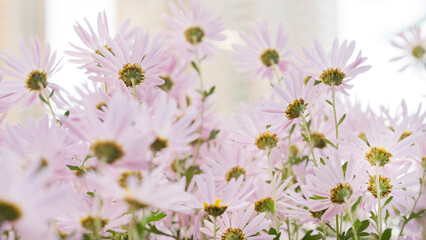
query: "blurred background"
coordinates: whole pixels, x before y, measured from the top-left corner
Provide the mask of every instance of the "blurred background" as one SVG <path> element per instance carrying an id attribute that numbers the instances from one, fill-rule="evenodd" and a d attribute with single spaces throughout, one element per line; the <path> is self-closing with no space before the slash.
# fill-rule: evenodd
<path id="1" fill-rule="evenodd" d="M 302 46 L 312 47 L 312 40 L 317 37 L 328 50 L 335 36 L 341 39 L 355 40 L 357 44 L 356 53 L 360 50 L 368 59 L 366 63 L 373 66 L 371 70 L 359 76 L 352 82 L 355 86 L 350 92 L 351 98 L 361 100 L 364 106 L 369 104 L 376 112 L 382 104 L 396 111 L 402 99 L 406 99 L 410 112 L 414 112 L 420 102 L 426 103 L 426 75 L 410 70 L 401 73 L 397 70 L 402 67 L 401 63 L 388 61 L 400 52 L 390 45 L 390 40 L 395 39 L 396 34 L 407 29 L 414 24 L 426 24 L 426 0 L 420 0 L 258 0 L 227 0 L 215 1 L 211 0 L 210 4 L 223 14 L 227 29 L 228 41 L 219 44 L 220 49 L 229 50 L 231 44 L 238 41 L 237 31 L 247 31 L 248 24 L 258 18 L 268 20 L 273 30 L 277 27 L 279 22 L 283 22 L 289 35 L 289 48 L 294 50 L 294 54 L 300 54 Z M 106 10 L 112 33 L 125 20 L 130 18 L 132 26 L 145 26 L 154 31 L 164 28 L 163 15 L 168 13 L 168 0 L 0 0 L 0 49 L 8 49 L 16 54 L 20 54 L 17 41 L 20 36 L 27 40 L 29 36 L 38 36 L 41 41 L 48 41 L 51 45 L 63 58 L 63 69 L 51 79 L 72 93 L 75 85 L 88 81 L 83 72 L 70 63 L 63 52 L 71 49 L 69 42 L 81 43 L 73 29 L 75 22 L 83 22 L 85 17 L 95 26 L 98 12 Z M 225 50 L 212 60 L 205 63 L 203 70 L 209 85 L 216 85 L 217 95 L 216 109 L 220 113 L 232 113 L 239 102 L 269 94 L 268 80 L 249 79 L 243 75 L 237 74 Z M 8 118 L 15 120 L 25 120 L 27 114 L 17 111 Z M 41 107 L 35 108 L 27 113 L 36 114 L 41 112 Z"/>

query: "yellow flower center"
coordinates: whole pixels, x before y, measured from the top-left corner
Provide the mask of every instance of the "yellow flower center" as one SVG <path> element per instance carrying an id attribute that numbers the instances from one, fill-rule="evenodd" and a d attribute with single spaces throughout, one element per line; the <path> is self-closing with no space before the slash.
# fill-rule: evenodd
<path id="1" fill-rule="evenodd" d="M 26 82 L 26 87 L 32 91 L 39 91 L 43 89 L 41 88 L 46 88 L 47 84 L 48 86 L 47 78 L 47 74 L 42 70 L 33 70 L 28 76 Z"/>
<path id="2" fill-rule="evenodd" d="M 288 105 L 286 111 L 285 110 L 286 117 L 290 120 L 295 119 L 302 116 L 302 115 L 307 107 L 308 103 L 305 103 L 303 99 L 300 98 L 293 101 L 293 103 Z"/>
<path id="3" fill-rule="evenodd" d="M 379 166 L 383 166 L 388 163 L 390 162 L 390 158 L 393 156 L 382 147 L 378 148 L 376 147 L 372 147 L 368 153 L 366 153 L 365 157 L 368 162 L 373 166 L 375 166 L 378 162 Z"/>
<path id="4" fill-rule="evenodd" d="M 107 219 L 103 219 L 99 217 L 93 217 L 89 215 L 90 216 L 84 217 L 86 218 L 81 219 L 80 224 L 81 222 L 81 226 L 92 232 L 98 232 L 108 224 L 108 220 Z"/>
<path id="5" fill-rule="evenodd" d="M 247 240 L 247 239 L 243 233 L 244 232 L 240 229 L 236 228 L 229 228 L 224 232 L 223 232 L 221 236 L 221 240 Z"/>
<path id="6" fill-rule="evenodd" d="M 93 153 L 100 161 L 104 161 L 107 163 L 112 163 L 124 156 L 124 153 L 120 145 L 113 141 L 108 140 L 104 140 L 102 141 L 98 141 L 94 143 L 91 147 L 91 149 Z"/>
<path id="7" fill-rule="evenodd" d="M 22 215 L 22 213 L 19 207 L 14 204 L 10 202 L 5 201 L 0 199 L 0 224 L 4 221 L 14 221 L 19 219 Z"/>
<path id="8" fill-rule="evenodd" d="M 168 145 L 168 141 L 166 139 L 159 137 L 158 136 L 152 144 L 151 143 L 150 149 L 154 152 L 158 152 L 167 147 Z"/>
<path id="9" fill-rule="evenodd" d="M 426 52 L 425 48 L 421 47 L 423 46 L 418 45 L 418 46 L 413 47 L 412 51 L 412 55 L 416 58 L 418 59 L 422 59 L 423 56 Z"/>
<path id="10" fill-rule="evenodd" d="M 186 39 L 190 44 L 195 45 L 199 44 L 203 39 L 205 35 L 205 34 L 201 27 L 197 26 L 194 26 L 187 29 L 184 34 Z"/>
<path id="11" fill-rule="evenodd" d="M 330 197 L 330 201 L 334 203 L 339 204 L 345 203 L 345 200 L 349 199 L 351 196 L 353 192 L 352 188 L 349 184 L 345 183 L 339 183 L 336 188 L 334 188 L 330 191 L 331 195 Z"/>
<path id="12" fill-rule="evenodd" d="M 269 207 L 267 203 L 268 200 L 272 202 L 274 205 L 274 203 L 273 199 L 269 197 L 265 197 L 264 199 L 259 200 L 255 202 L 255 211 L 260 212 L 258 213 L 265 212 L 273 212 L 273 208 Z"/>
<path id="13" fill-rule="evenodd" d="M 392 190 L 392 185 L 390 185 L 390 179 L 379 175 L 379 180 L 380 198 L 382 199 L 388 196 L 389 192 L 390 194 Z M 377 181 L 376 176 L 372 177 L 371 175 L 369 181 L 369 182 L 367 190 L 372 193 L 372 195 L 376 198 L 378 197 L 377 192 Z"/>
<path id="14" fill-rule="evenodd" d="M 277 145 L 278 139 L 276 134 L 271 134 L 270 131 L 267 131 L 267 132 L 257 136 L 255 143 L 258 148 L 262 150 L 264 150 L 267 148 L 271 149 Z"/>
<path id="15" fill-rule="evenodd" d="M 261 54 L 260 59 L 261 61 L 265 66 L 270 67 L 270 66 L 278 64 L 279 60 L 279 53 L 274 49 L 267 49 Z"/>
<path id="16" fill-rule="evenodd" d="M 124 67 L 119 71 L 119 79 L 120 79 L 124 82 L 127 87 L 131 87 L 136 86 L 144 82 L 145 78 L 145 73 L 142 69 L 140 65 L 136 63 L 132 64 L 128 63 L 122 66 Z"/>
<path id="17" fill-rule="evenodd" d="M 346 74 L 341 71 L 339 70 L 341 69 L 330 68 L 325 70 L 324 70 L 322 74 L 320 76 L 320 80 L 325 84 L 329 86 L 333 85 L 335 86 L 339 86 L 343 81 L 343 80 L 346 76 Z"/>
<path id="18" fill-rule="evenodd" d="M 217 217 L 221 215 L 225 212 L 228 207 L 229 206 L 223 205 L 221 207 L 220 202 L 223 200 L 221 199 L 216 199 L 214 204 L 210 204 L 210 205 L 205 202 L 203 203 L 204 207 L 204 209 L 208 214 L 212 216 Z"/>

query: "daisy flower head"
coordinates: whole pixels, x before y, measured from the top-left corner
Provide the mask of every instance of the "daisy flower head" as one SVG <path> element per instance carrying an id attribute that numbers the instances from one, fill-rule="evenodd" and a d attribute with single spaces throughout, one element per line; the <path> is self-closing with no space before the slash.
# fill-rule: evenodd
<path id="1" fill-rule="evenodd" d="M 112 51 L 111 47 L 108 44 L 108 38 L 111 37 L 106 12 L 99 12 L 97 18 L 97 30 L 96 32 L 86 18 L 84 20 L 87 26 L 88 31 L 79 23 L 77 22 L 74 29 L 77 34 L 82 42 L 85 46 L 82 47 L 72 43 L 69 44 L 76 50 L 74 51 L 66 51 L 65 53 L 74 58 L 69 61 L 73 63 L 81 64 L 81 69 L 88 65 L 93 64 L 97 65 L 97 64 L 91 55 L 92 53 L 103 54 L 97 49 L 101 46 L 111 51 Z M 116 37 L 118 36 L 118 32 L 126 41 L 130 41 L 133 36 L 135 32 L 136 28 L 128 30 L 130 24 L 130 20 L 126 20 L 122 25 L 115 36 Z"/>
<path id="2" fill-rule="evenodd" d="M 400 61 L 404 63 L 403 67 L 398 71 L 403 71 L 410 67 L 416 68 L 420 69 L 425 70 L 426 64 L 426 37 L 421 35 L 421 30 L 420 26 L 415 25 L 410 28 L 406 33 L 404 32 L 397 34 L 398 40 L 391 41 L 391 44 L 395 47 L 401 50 L 401 55 L 391 59 L 391 61 Z"/>
<path id="3" fill-rule="evenodd" d="M 217 217 L 228 211 L 232 211 L 244 207 L 249 204 L 246 200 L 254 191 L 252 183 L 252 178 L 243 183 L 243 176 L 240 176 L 238 179 L 232 178 L 225 186 L 219 187 L 211 174 L 205 174 L 194 176 L 197 187 L 198 195 L 194 196 L 190 195 L 186 204 L 186 208 L 201 209 L 211 216 Z"/>
<path id="4" fill-rule="evenodd" d="M 0 57 L 9 68 L 0 68 L 3 73 L 17 79 L 18 81 L 10 81 L 4 84 L 3 90 L 15 93 L 15 102 L 24 101 L 25 107 L 28 107 L 38 100 L 40 95 L 46 98 L 54 91 L 57 93 L 52 95 L 52 99 L 56 102 L 61 101 L 65 102 L 59 93 L 60 87 L 57 85 L 48 81 L 53 74 L 59 70 L 59 61 L 56 61 L 56 52 L 51 52 L 50 46 L 47 42 L 42 50 L 42 46 L 37 38 L 30 37 L 28 46 L 22 38 L 19 39 L 19 44 L 24 58 L 22 59 L 18 58 L 8 51 L 6 49 L 0 53 Z"/>
<path id="5" fill-rule="evenodd" d="M 255 151 L 270 149 L 275 148 L 280 138 L 275 131 L 268 128 L 266 124 L 264 124 L 264 116 L 260 112 L 255 110 L 252 106 L 242 103 L 238 110 L 238 114 L 235 115 L 235 128 L 231 131 L 233 131 L 233 139 L 240 144 L 242 144 L 248 147 L 248 149 Z"/>
<path id="6" fill-rule="evenodd" d="M 343 151 L 350 154 L 352 159 L 354 159 L 361 164 L 363 163 L 372 166 L 378 166 L 382 167 L 391 162 L 395 161 L 403 163 L 406 158 L 411 156 L 416 150 L 416 148 L 413 144 L 420 133 L 415 133 L 401 140 L 400 139 L 408 125 L 408 119 L 398 125 L 398 127 L 393 131 L 387 127 L 373 115 L 367 115 L 370 117 L 363 116 L 363 127 L 365 134 L 365 140 L 343 129 L 346 136 L 341 146 Z"/>
<path id="7" fill-rule="evenodd" d="M 214 9 L 209 6 L 203 5 L 203 1 L 197 0 L 191 0 L 189 7 L 185 6 L 182 0 L 178 0 L 177 2 L 170 2 L 169 5 L 171 14 L 164 16 L 166 22 L 170 29 L 165 32 L 169 37 L 168 44 L 177 51 L 176 54 L 189 61 L 194 60 L 199 60 L 203 58 L 212 56 L 217 49 L 214 45 L 212 41 L 220 41 L 225 39 L 225 35 L 221 33 L 225 27 L 222 21 L 222 17 L 217 15 Z"/>
<path id="8" fill-rule="evenodd" d="M 258 214 L 257 216 L 253 217 L 254 213 L 254 207 L 249 205 L 246 210 L 242 209 L 228 214 L 225 214 L 217 219 L 217 236 L 220 236 L 220 239 L 239 240 L 271 240 L 276 236 L 272 235 L 263 234 L 262 231 L 268 229 L 270 225 L 271 221 L 265 218 L 265 213 Z M 200 231 L 207 235 L 209 237 L 215 236 L 214 232 L 215 233 L 213 221 L 213 217 L 210 216 L 210 220 L 204 220 L 204 227 L 200 228 Z"/>
<path id="9" fill-rule="evenodd" d="M 103 67 L 92 65 L 87 67 L 87 72 L 91 74 L 88 78 L 96 82 L 105 82 L 120 89 L 135 88 L 141 85 L 151 84 L 152 85 L 162 85 L 165 81 L 159 77 L 162 71 L 162 67 L 165 63 L 162 50 L 161 51 L 162 41 L 156 38 L 150 43 L 150 35 L 148 31 L 138 28 L 132 41 L 128 41 L 119 33 L 115 39 L 107 37 L 107 43 L 111 50 L 101 47 L 98 48 L 100 53 L 91 53 L 92 58 Z"/>
<path id="10" fill-rule="evenodd" d="M 266 124 L 270 125 L 272 130 L 279 132 L 283 132 L 288 127 L 293 124 L 301 122 L 309 112 L 312 104 L 314 103 L 315 89 L 313 80 L 309 80 L 305 86 L 304 83 L 304 74 L 300 71 L 293 70 L 290 76 L 284 76 L 283 82 L 284 88 L 274 83 L 273 84 L 273 96 L 277 98 L 279 102 L 277 102 L 270 100 L 265 100 L 261 101 L 258 107 L 259 111 L 265 114 L 266 118 Z"/>
<path id="11" fill-rule="evenodd" d="M 284 31 L 283 24 L 280 23 L 276 34 L 272 34 L 266 21 L 258 20 L 254 23 L 250 24 L 250 29 L 254 37 L 251 37 L 245 33 L 241 32 L 239 34 L 244 43 L 245 44 L 233 44 L 232 46 L 235 51 L 231 53 L 234 59 L 234 63 L 238 66 L 237 71 L 247 73 L 253 77 L 266 77 L 270 80 L 273 80 L 275 71 L 286 72 L 288 69 L 290 63 L 287 59 L 290 52 L 285 49 L 288 41 L 287 33 Z"/>
<path id="12" fill-rule="evenodd" d="M 363 187 L 364 193 L 361 202 L 361 206 L 368 211 L 376 208 L 380 196 L 381 206 L 388 211 L 391 217 L 395 217 L 395 209 L 404 214 L 408 213 L 412 208 L 414 204 L 414 198 L 417 194 L 419 190 L 418 187 L 418 180 L 419 182 L 418 174 L 413 174 L 411 162 L 407 162 L 405 165 L 393 164 L 389 164 L 381 168 L 377 171 L 375 167 L 368 169 L 368 179 L 364 182 Z M 390 198 L 392 198 L 388 205 L 384 205 L 385 201 Z M 377 172 L 379 173 L 378 178 L 377 177 Z"/>
<path id="13" fill-rule="evenodd" d="M 326 165 L 321 164 L 313 169 L 314 173 L 311 175 L 306 176 L 306 184 L 304 184 L 299 180 L 299 184 L 306 199 L 310 200 L 311 211 L 316 212 L 323 211 L 321 218 L 323 220 L 328 220 L 348 208 L 348 205 L 357 200 L 362 193 L 361 186 L 364 182 L 365 176 L 364 171 L 364 167 L 360 167 L 352 160 L 347 161 L 346 169 L 344 172 L 342 161 L 339 152 L 336 151 L 331 153 L 329 158 L 326 162 Z"/>
<path id="14" fill-rule="evenodd" d="M 372 67 L 368 65 L 361 65 L 368 58 L 363 58 L 360 51 L 356 58 L 351 62 L 349 62 L 355 49 L 355 42 L 351 41 L 350 43 L 346 40 L 339 44 L 339 40 L 335 39 L 331 50 L 327 54 L 318 40 L 314 40 L 314 45 L 315 51 L 303 47 L 303 51 L 307 59 L 304 67 L 306 70 L 308 75 L 316 80 L 320 81 L 325 85 L 335 87 L 337 91 L 340 91 L 347 95 L 346 89 L 352 88 L 352 85 L 348 84 L 351 80 L 361 73 L 365 72 Z"/>

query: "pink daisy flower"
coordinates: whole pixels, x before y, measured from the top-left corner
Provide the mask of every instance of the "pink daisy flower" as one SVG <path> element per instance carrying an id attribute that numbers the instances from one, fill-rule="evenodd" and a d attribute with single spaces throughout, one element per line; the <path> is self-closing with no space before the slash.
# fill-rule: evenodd
<path id="1" fill-rule="evenodd" d="M 351 160 L 347 162 L 346 172 L 343 171 L 341 160 L 337 152 L 332 152 L 332 153 L 325 165 L 320 164 L 318 168 L 313 167 L 314 174 L 306 176 L 306 183 L 304 184 L 299 180 L 300 186 L 305 197 L 310 203 L 312 207 L 311 210 L 314 212 L 324 211 L 321 217 L 322 220 L 329 220 L 346 209 L 347 209 L 346 201 L 350 204 L 357 200 L 361 193 L 361 186 L 365 180 L 363 167 L 355 166 L 355 162 Z"/>
<path id="2" fill-rule="evenodd" d="M 275 235 L 268 235 L 263 233 L 263 230 L 268 230 L 271 222 L 270 220 L 266 220 L 264 212 L 254 217 L 253 218 L 254 210 L 254 206 L 249 206 L 246 210 L 242 209 L 229 214 L 225 214 L 217 219 L 217 234 L 218 238 L 223 239 L 235 239 L 258 240 L 270 240 L 274 239 Z M 214 230 L 213 217 L 210 216 L 210 220 L 204 220 L 205 227 L 200 228 L 200 231 L 207 235 L 211 240 L 214 235 Z"/>
<path id="3" fill-rule="evenodd" d="M 247 199 L 254 191 L 252 184 L 252 180 L 250 179 L 243 184 L 243 176 L 241 176 L 237 179 L 233 178 L 223 187 L 218 187 L 212 175 L 208 174 L 201 175 L 198 175 L 194 177 L 199 195 L 195 196 L 190 195 L 185 207 L 193 209 L 202 209 L 211 216 L 219 216 L 227 211 L 231 211 L 248 205 Z"/>
<path id="4" fill-rule="evenodd" d="M 391 59 L 391 61 L 400 61 L 405 65 L 398 71 L 403 71 L 409 67 L 413 67 L 413 68 L 425 70 L 426 64 L 426 37 L 422 37 L 421 30 L 420 26 L 412 26 L 407 33 L 400 33 L 396 35 L 400 38 L 396 41 L 391 41 L 391 44 L 402 51 L 400 55 L 396 57 Z"/>
<path id="5" fill-rule="evenodd" d="M 348 84 L 351 80 L 361 73 L 365 72 L 371 68 L 371 66 L 367 65 L 360 66 L 368 58 L 363 58 L 360 51 L 355 60 L 349 63 L 350 58 L 351 58 L 355 48 L 355 42 L 353 41 L 348 44 L 346 39 L 340 46 L 338 39 L 335 39 L 331 50 L 327 54 L 318 40 L 314 40 L 315 52 L 306 48 L 303 48 L 304 53 L 308 61 L 304 67 L 306 70 L 308 75 L 313 77 L 313 79 L 318 80 L 328 86 L 334 86 L 337 91 L 340 91 L 348 95 L 345 90 L 350 88 L 353 86 Z"/>
<path id="6" fill-rule="evenodd" d="M 111 37 L 108 24 L 107 17 L 105 11 L 102 13 L 98 13 L 97 20 L 97 32 L 95 32 L 93 28 L 86 18 L 84 19 L 89 30 L 87 31 L 77 22 L 74 28 L 75 31 L 81 40 L 85 47 L 81 47 L 71 43 L 69 44 L 77 51 L 66 51 L 65 53 L 75 58 L 69 61 L 74 63 L 81 64 L 80 68 L 83 68 L 88 65 L 93 64 L 97 64 L 93 58 L 92 53 L 102 54 L 98 49 L 101 45 L 102 46 L 110 51 L 112 51 L 110 47 L 107 43 L 108 38 Z M 135 28 L 128 30 L 130 24 L 130 20 L 126 20 L 122 25 L 115 36 L 118 37 L 118 33 L 122 36 L 128 41 L 132 38 L 137 28 Z"/>
<path id="7" fill-rule="evenodd" d="M 363 129 L 365 129 L 365 140 L 343 129 L 346 136 L 341 146 L 342 150 L 350 155 L 351 158 L 357 160 L 358 162 L 374 166 L 378 165 L 383 166 L 392 161 L 402 161 L 413 154 L 417 150 L 413 144 L 419 133 L 415 133 L 401 140 L 400 139 L 403 133 L 407 127 L 408 121 L 406 120 L 403 122 L 393 131 L 389 129 L 372 115 L 368 117 L 363 116 Z"/>
<path id="8" fill-rule="evenodd" d="M 66 199 L 66 207 L 69 211 L 64 211 L 55 218 L 58 228 L 62 235 L 67 236 L 67 239 L 82 239 L 84 233 L 90 233 L 97 232 L 104 236 L 110 235 L 106 230 L 112 230 L 118 232 L 122 232 L 126 231 L 120 227 L 129 223 L 131 219 L 131 215 L 127 214 L 128 208 L 126 204 L 106 198 L 100 199 L 98 196 L 92 197 L 86 194 L 80 196 L 76 196 Z M 98 221 L 99 227 L 96 226 Z"/>
<path id="9" fill-rule="evenodd" d="M 274 67 L 275 71 L 286 72 L 288 69 L 290 63 L 287 59 L 289 54 L 289 50 L 285 50 L 288 40 L 287 34 L 284 30 L 282 22 L 280 23 L 276 34 L 271 34 L 269 27 L 266 21 L 257 20 L 254 24 L 250 24 L 250 29 L 254 37 L 253 38 L 242 32 L 238 32 L 245 44 L 233 44 L 234 52 L 231 53 L 234 59 L 234 63 L 238 66 L 237 71 L 240 72 L 247 73 L 255 78 L 260 77 L 267 77 L 271 82 L 274 78 Z"/>
<path id="10" fill-rule="evenodd" d="M 0 53 L 0 57 L 6 64 L 10 68 L 0 68 L 6 74 L 20 81 L 14 81 L 4 82 L 3 89 L 6 93 L 15 93 L 15 102 L 25 101 L 24 107 L 28 107 L 30 106 L 39 99 L 39 95 L 43 96 L 46 99 L 54 90 L 56 94 L 53 94 L 52 99 L 56 102 L 60 101 L 65 102 L 65 100 L 60 96 L 59 91 L 62 89 L 57 85 L 48 81 L 53 74 L 59 70 L 58 66 L 59 62 L 56 62 L 56 52 L 51 53 L 50 45 L 46 42 L 44 52 L 38 39 L 30 37 L 28 46 L 21 37 L 19 40 L 20 47 L 24 57 L 23 61 L 6 50 L 5 50 Z"/>
<path id="11" fill-rule="evenodd" d="M 125 89 L 125 87 L 134 87 L 144 84 L 161 85 L 165 81 L 159 77 L 162 70 L 161 68 L 165 63 L 161 50 L 162 42 L 157 38 L 150 43 L 149 33 L 137 28 L 133 42 L 128 41 L 120 34 L 114 39 L 107 37 L 107 44 L 111 47 L 111 51 L 103 47 L 97 49 L 102 54 L 94 53 L 90 54 L 96 62 L 103 66 L 91 65 L 87 67 L 87 72 L 96 75 L 90 75 L 89 79 L 98 82 L 105 82 L 117 87 Z"/>
<path id="12" fill-rule="evenodd" d="M 304 86 L 303 73 L 300 71 L 292 71 L 290 77 L 284 77 L 283 83 L 284 87 L 281 87 L 274 83 L 273 84 L 273 96 L 278 98 L 279 103 L 271 100 L 265 100 L 261 101 L 258 107 L 259 111 L 265 114 L 266 119 L 266 124 L 270 125 L 272 130 L 279 132 L 284 132 L 285 129 L 291 125 L 300 123 L 302 120 L 310 111 L 311 106 L 314 102 L 315 89 L 313 80 L 308 81 L 308 83 Z"/>
<path id="13" fill-rule="evenodd" d="M 414 203 L 414 198 L 418 192 L 418 175 L 409 170 L 413 166 L 409 161 L 403 165 L 393 164 L 389 164 L 379 169 L 379 181 L 381 205 L 383 209 L 388 211 L 391 217 L 395 217 L 395 209 L 404 214 L 408 213 L 412 208 Z M 369 176 L 368 180 L 365 181 L 363 187 L 364 192 L 361 201 L 361 205 L 363 209 L 369 211 L 376 208 L 378 202 L 377 181 L 377 170 L 375 166 L 367 170 Z M 384 206 L 385 201 L 392 196 L 392 200 L 388 204 Z"/>
<path id="14" fill-rule="evenodd" d="M 164 17 L 169 29 L 165 32 L 169 37 L 167 44 L 176 51 L 176 55 L 179 56 L 187 62 L 194 60 L 199 60 L 202 58 L 212 56 L 217 49 L 214 45 L 212 41 L 220 41 L 225 39 L 225 35 L 221 33 L 224 29 L 224 25 L 220 16 L 216 16 L 215 10 L 209 6 L 203 6 L 202 1 L 196 0 L 191 0 L 189 7 L 185 6 L 184 2 L 180 0 L 176 2 L 170 2 L 169 4 L 171 15 L 165 15 Z"/>

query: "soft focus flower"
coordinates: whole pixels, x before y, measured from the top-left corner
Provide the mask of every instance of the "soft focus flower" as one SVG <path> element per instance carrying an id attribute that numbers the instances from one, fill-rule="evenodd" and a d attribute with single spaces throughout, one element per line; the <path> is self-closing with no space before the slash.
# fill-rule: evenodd
<path id="1" fill-rule="evenodd" d="M 241 72 L 248 73 L 253 77 L 266 77 L 272 81 L 274 77 L 274 74 L 278 74 L 278 72 L 287 72 L 290 63 L 288 60 L 289 51 L 285 49 L 288 41 L 286 32 L 284 31 L 283 24 L 280 23 L 276 34 L 271 34 L 268 24 L 264 21 L 258 20 L 255 24 L 250 24 L 250 29 L 254 37 L 254 39 L 241 31 L 239 34 L 245 44 L 233 44 L 234 51 L 232 55 L 234 59 L 234 63 L 238 66 L 237 71 Z"/>
<path id="2" fill-rule="evenodd" d="M 209 6 L 204 6 L 203 1 L 197 0 L 191 0 L 189 7 L 185 6 L 184 2 L 180 0 L 175 3 L 171 1 L 169 4 L 171 15 L 165 15 L 165 20 L 169 29 L 166 32 L 168 36 L 168 40 L 167 44 L 178 54 L 185 63 L 193 60 L 197 61 L 203 58 L 212 56 L 216 49 L 212 41 L 219 41 L 225 39 L 225 35 L 221 33 L 225 28 L 220 16 L 218 16 L 214 9 Z"/>
<path id="3" fill-rule="evenodd" d="M 398 71 L 403 71 L 409 67 L 415 67 L 413 68 L 424 70 L 426 66 L 426 37 L 422 37 L 421 30 L 420 26 L 413 26 L 405 33 L 399 33 L 397 36 L 400 38 L 396 41 L 391 41 L 391 44 L 402 51 L 400 55 L 396 57 L 391 59 L 391 61 L 400 61 L 404 63 L 403 67 Z"/>
<path id="4" fill-rule="evenodd" d="M 217 235 L 221 239 L 231 239 L 264 240 L 271 240 L 276 236 L 270 235 L 262 234 L 262 230 L 266 230 L 269 228 L 270 220 L 266 220 L 265 213 L 262 213 L 253 218 L 254 208 L 253 206 L 249 206 L 246 211 L 242 209 L 229 214 L 225 214 L 221 217 L 217 219 L 218 226 Z M 213 217 L 210 216 L 210 221 L 204 220 L 205 227 L 201 227 L 200 231 L 204 233 L 208 236 L 213 237 L 214 233 Z"/>
<path id="5" fill-rule="evenodd" d="M 308 61 L 304 67 L 306 70 L 308 75 L 328 86 L 334 86 L 336 90 L 348 94 L 345 90 L 350 88 L 353 86 L 348 84 L 351 80 L 361 73 L 365 72 L 372 67 L 368 65 L 360 65 L 368 58 L 363 58 L 360 51 L 353 62 L 349 62 L 350 58 L 351 58 L 355 48 L 355 42 L 353 41 L 348 44 L 346 39 L 340 46 L 338 39 L 335 39 L 331 50 L 327 54 L 318 40 L 314 40 L 315 52 L 307 48 L 303 48 L 304 53 Z"/>
<path id="6" fill-rule="evenodd" d="M 52 100 L 56 102 L 64 101 L 60 94 L 60 87 L 57 85 L 48 81 L 53 74 L 59 70 L 58 66 L 59 62 L 56 62 L 56 52 L 51 53 L 50 45 L 46 43 L 43 51 L 38 39 L 30 37 L 28 46 L 21 37 L 19 41 L 20 46 L 24 59 L 22 60 L 6 50 L 5 50 L 0 53 L 0 57 L 6 64 L 10 68 L 0 68 L 5 74 L 17 79 L 18 81 L 14 81 L 4 82 L 2 91 L 5 93 L 14 93 L 15 102 L 25 101 L 24 107 L 29 107 L 39 99 L 39 95 L 43 96 L 46 99 L 54 91 L 56 92 L 52 96 Z"/>

